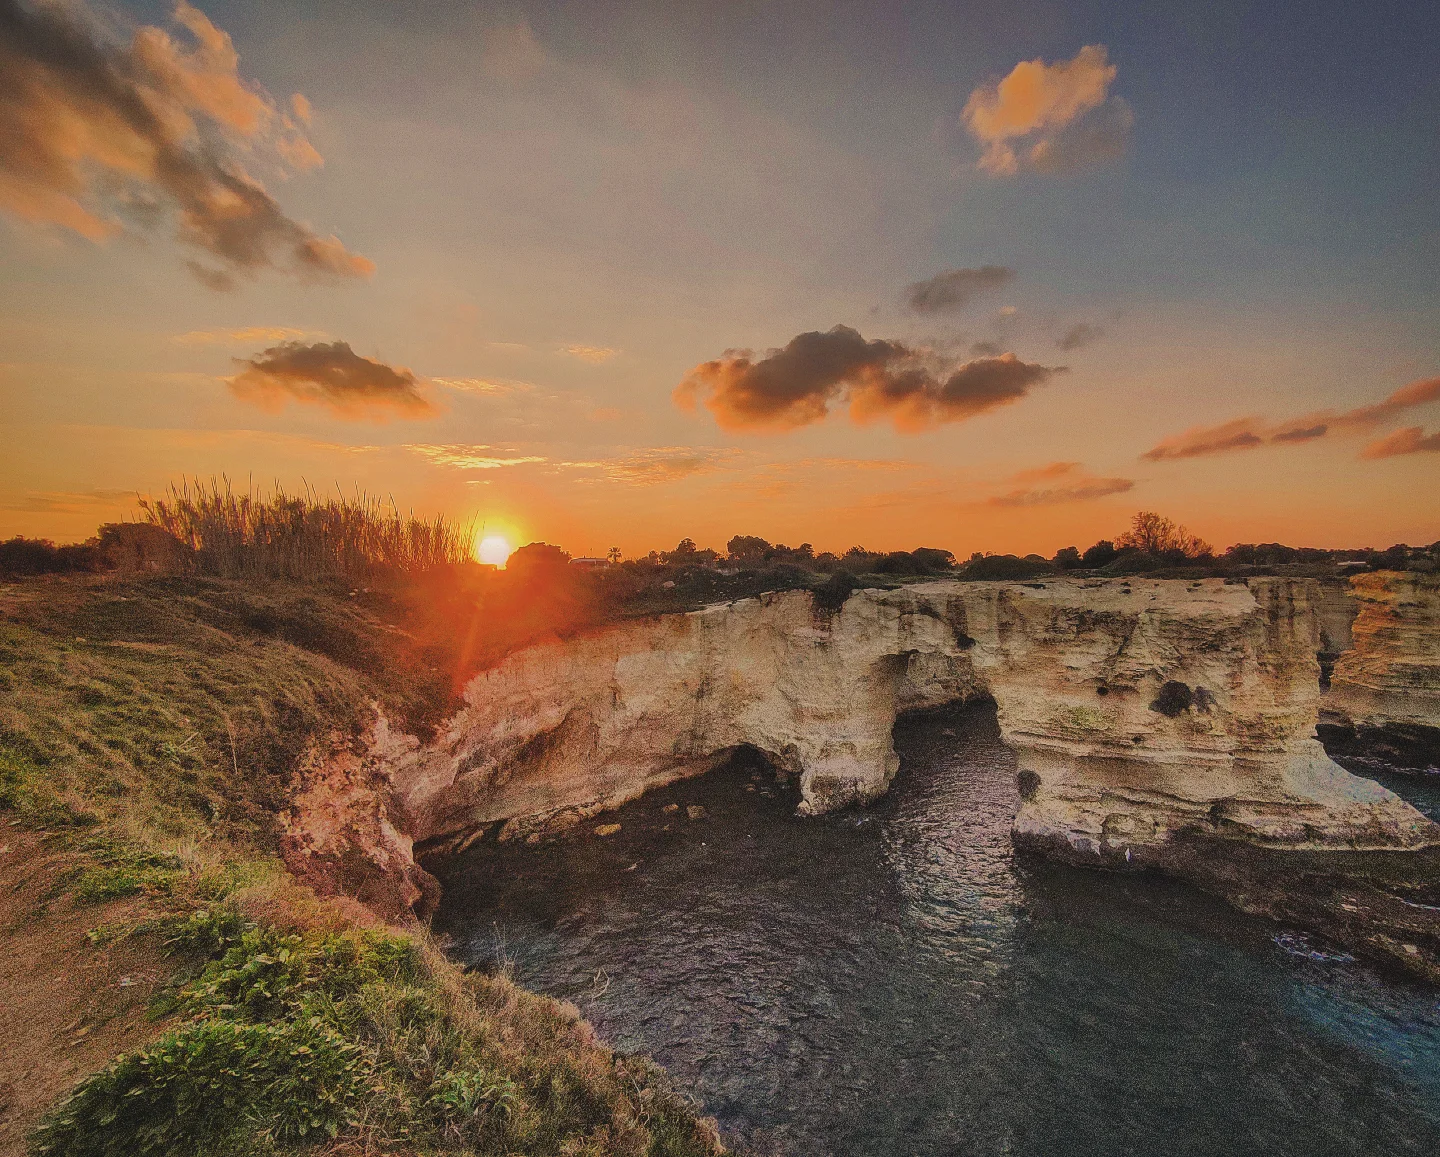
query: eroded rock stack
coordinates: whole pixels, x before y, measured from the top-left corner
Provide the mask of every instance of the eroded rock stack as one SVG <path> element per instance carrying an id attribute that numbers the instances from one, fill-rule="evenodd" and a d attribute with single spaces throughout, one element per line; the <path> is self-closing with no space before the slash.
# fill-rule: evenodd
<path id="1" fill-rule="evenodd" d="M 463 709 L 434 743 L 394 765 L 390 776 L 416 842 L 453 843 L 488 827 L 513 837 L 575 823 L 669 781 L 710 769 L 741 745 L 754 747 L 799 784 L 802 811 L 813 813 L 874 798 L 885 791 L 898 766 L 890 736 L 898 713 L 986 696 L 995 699 L 1004 736 L 1019 754 L 1025 796 L 1014 826 L 1018 838 L 1070 857 L 1152 862 L 1178 833 L 1200 831 L 1274 848 L 1412 848 L 1440 841 L 1440 829 L 1374 782 L 1353 777 L 1329 760 L 1312 735 L 1320 698 L 1318 590 L 1307 580 L 1113 580 L 1011 584 L 940 582 L 854 593 L 838 612 L 817 611 L 807 591 L 790 592 L 610 628 L 522 650 L 471 682 Z"/>
<path id="2" fill-rule="evenodd" d="M 1352 629 L 1353 646 L 1338 658 L 1324 704 L 1324 723 L 1358 741 L 1358 748 L 1386 757 L 1397 764 L 1423 767 L 1440 763 L 1440 576 L 1410 572 L 1380 572 L 1353 577 L 1350 590 L 1359 610 Z"/>

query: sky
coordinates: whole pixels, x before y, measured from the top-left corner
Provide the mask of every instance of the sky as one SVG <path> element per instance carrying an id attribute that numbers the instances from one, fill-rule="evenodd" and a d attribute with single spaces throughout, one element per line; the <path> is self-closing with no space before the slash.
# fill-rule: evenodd
<path id="1" fill-rule="evenodd" d="M 797 546 L 1043 553 L 1116 535 L 1138 508 L 1164 512 L 1215 544 L 1264 541 L 1335 547 L 1440 540 L 1440 69 L 1440 6 L 1419 4 L 675 3 L 95 3 L 0 0 L 0 532 L 78 541 L 184 477 L 380 496 L 423 515 L 440 512 L 516 543 L 544 539 L 582 555 L 667 549 L 684 536 L 716 548 L 738 533 Z"/>

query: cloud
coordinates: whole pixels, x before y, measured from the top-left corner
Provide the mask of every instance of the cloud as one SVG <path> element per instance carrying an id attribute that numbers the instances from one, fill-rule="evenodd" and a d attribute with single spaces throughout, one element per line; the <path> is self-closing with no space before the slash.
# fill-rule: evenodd
<path id="1" fill-rule="evenodd" d="M 1157 461 L 1207 456 L 1238 449 L 1247 449 L 1263 445 L 1267 438 L 1258 419 L 1246 417 L 1211 427 L 1193 427 L 1158 444 L 1142 456 L 1145 460 Z"/>
<path id="2" fill-rule="evenodd" d="M 1094 500 L 1132 490 L 1135 484 L 1132 479 L 1117 477 L 1096 477 L 1085 472 L 1080 464 L 1075 462 L 1055 462 L 1045 466 L 1017 473 L 1010 481 L 1020 484 L 1017 488 L 991 498 L 989 505 L 1008 507 L 1054 506 Z"/>
<path id="3" fill-rule="evenodd" d="M 172 337 L 172 342 L 184 345 L 209 345 L 252 344 L 259 341 L 281 342 L 315 335 L 317 331 L 309 331 L 283 327 L 255 326 L 228 330 L 192 331 Z"/>
<path id="4" fill-rule="evenodd" d="M 904 292 L 906 302 L 910 309 L 922 313 L 956 312 L 962 309 L 978 294 L 1001 287 L 1014 280 L 1017 275 L 1014 269 L 991 265 L 975 268 L 962 268 L 943 272 L 929 279 L 909 285 Z"/>
<path id="5" fill-rule="evenodd" d="M 1426 436 L 1421 426 L 1412 426 L 1397 431 L 1366 446 L 1360 455 L 1367 459 L 1379 459 L 1424 452 L 1440 452 L 1440 431 Z"/>
<path id="6" fill-rule="evenodd" d="M 30 224 L 59 226 L 97 243 L 130 227 L 144 228 L 170 211 L 175 217 L 177 238 L 206 255 L 213 264 L 186 263 L 202 282 L 218 290 L 232 288 L 236 277 L 278 267 L 309 281 L 370 275 L 374 264 L 288 216 L 241 161 L 255 157 L 281 170 L 313 168 L 323 162 L 304 134 L 303 121 L 280 109 L 262 89 L 238 76 L 238 59 L 229 36 L 183 0 L 174 7 L 173 20 L 184 29 L 183 44 L 161 28 L 141 26 L 125 44 L 108 37 L 80 4 L 0 2 L 0 210 Z"/>
<path id="7" fill-rule="evenodd" d="M 296 340 L 279 344 L 250 359 L 237 359 L 237 364 L 246 367 L 228 383 L 235 396 L 271 411 L 279 411 L 290 401 L 323 405 L 340 417 L 382 420 L 391 415 L 419 419 L 433 415 L 437 408 L 422 392 L 413 372 L 357 355 L 346 342 L 304 344 Z"/>
<path id="8" fill-rule="evenodd" d="M 999 343 L 992 341 L 976 341 L 970 347 L 971 357 L 997 356 L 1003 352 L 1003 346 Z"/>
<path id="9" fill-rule="evenodd" d="M 1372 424 L 1416 406 L 1440 400 L 1440 377 L 1416 381 L 1393 392 L 1380 402 L 1348 412 L 1335 420 L 1353 425 L 1363 425 Z"/>
<path id="10" fill-rule="evenodd" d="M 1027 166 L 1041 173 L 1058 174 L 1078 171 L 1118 159 L 1127 151 L 1135 117 L 1133 110 L 1123 98 L 1115 95 L 1093 112 L 1050 136 L 1043 136 L 1031 146 L 1026 159 Z"/>
<path id="11" fill-rule="evenodd" d="M 617 458 L 599 460 L 564 462 L 557 464 L 565 469 L 597 472 L 597 478 L 643 485 L 673 482 L 699 474 L 710 473 L 722 468 L 740 455 L 740 451 L 727 448 L 660 447 L 637 450 Z"/>
<path id="12" fill-rule="evenodd" d="M 95 489 L 87 492 L 25 491 L 0 503 L 0 509 L 18 513 L 83 513 L 99 508 L 113 508 L 122 503 L 134 503 L 137 497 L 136 490 L 108 489 Z"/>
<path id="13" fill-rule="evenodd" d="M 1293 445 L 1311 442 L 1337 434 L 1373 428 L 1414 407 L 1440 400 L 1440 377 L 1417 381 L 1394 391 L 1380 402 L 1346 411 L 1321 411 L 1278 423 L 1269 422 L 1257 417 L 1238 418 L 1216 426 L 1192 428 L 1162 441 L 1142 456 L 1145 460 L 1160 461 L 1193 458 L 1268 445 Z M 1422 437 L 1415 449 L 1393 449 L 1381 451 L 1380 447 L 1408 445 L 1404 437 L 1409 431 L 1400 431 L 1395 435 L 1372 444 L 1363 452 L 1362 457 L 1374 458 L 1429 449 Z"/>
<path id="14" fill-rule="evenodd" d="M 1057 342 L 1057 346 L 1063 351 L 1071 351 L 1083 348 L 1094 343 L 1104 336 L 1104 330 L 1091 324 L 1082 322 L 1069 327 Z"/>
<path id="15" fill-rule="evenodd" d="M 432 377 L 428 380 L 435 384 L 462 392 L 473 393 L 492 396 L 501 396 L 535 389 L 530 383 L 474 377 Z"/>
<path id="16" fill-rule="evenodd" d="M 593 364 L 600 364 L 618 355 L 623 351 L 606 347 L 599 347 L 583 345 L 571 345 L 562 347 L 557 351 L 577 359 Z"/>
<path id="17" fill-rule="evenodd" d="M 424 457 L 436 465 L 463 470 L 489 470 L 521 465 L 542 463 L 546 461 L 544 457 L 525 455 L 517 455 L 512 452 L 500 451 L 485 445 L 455 445 L 406 444 L 405 448 Z"/>
<path id="18" fill-rule="evenodd" d="M 889 339 L 866 340 L 851 327 L 838 325 L 828 332 L 805 332 L 757 360 L 750 351 L 729 351 L 721 358 L 695 366 L 672 394 L 677 405 L 692 412 L 701 399 L 723 429 L 769 431 L 792 429 L 824 420 L 832 403 L 848 402 L 851 420 L 860 425 L 888 417 L 899 431 L 913 432 L 950 422 L 962 421 L 1021 398 L 1065 368 L 1023 362 L 1011 352 L 937 370 L 930 355 Z"/>
<path id="19" fill-rule="evenodd" d="M 1123 154 L 1133 122 L 1133 112 L 1122 98 L 1108 94 L 1117 72 L 1102 44 L 1083 47 L 1072 60 L 1046 64 L 1042 59 L 1020 62 L 996 85 L 977 87 L 971 94 L 961 115 L 969 132 L 986 147 L 978 167 L 996 176 L 1014 175 L 1023 167 L 1049 172 L 1068 171 Z"/>

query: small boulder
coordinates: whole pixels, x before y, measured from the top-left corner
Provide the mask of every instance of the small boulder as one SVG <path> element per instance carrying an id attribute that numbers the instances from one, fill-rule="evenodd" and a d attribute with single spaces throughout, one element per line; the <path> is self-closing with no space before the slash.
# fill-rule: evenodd
<path id="1" fill-rule="evenodd" d="M 602 837 L 608 837 L 620 831 L 622 825 L 618 823 L 608 823 L 599 825 L 594 829 L 595 835 Z"/>
<path id="2" fill-rule="evenodd" d="M 686 807 L 686 813 L 689 820 L 693 821 L 697 821 L 706 817 L 706 810 L 703 806 L 697 805 L 690 805 Z"/>
<path id="3" fill-rule="evenodd" d="M 661 809 L 662 814 L 670 815 L 678 812 L 680 806 L 676 803 L 671 803 L 663 806 Z"/>

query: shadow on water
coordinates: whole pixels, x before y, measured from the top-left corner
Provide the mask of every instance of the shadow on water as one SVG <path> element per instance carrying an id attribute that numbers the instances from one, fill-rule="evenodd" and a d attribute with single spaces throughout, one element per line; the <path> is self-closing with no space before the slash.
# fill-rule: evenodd
<path id="1" fill-rule="evenodd" d="M 656 792 L 610 816 L 621 832 L 534 848 L 479 846 L 451 865 L 438 924 L 467 963 L 492 969 L 503 955 L 523 984 L 575 1002 L 617 1049 L 649 1051 L 731 1131 L 764 1152 L 849 1155 L 1431 1152 L 1440 1141 L 1440 995 L 1381 981 L 1362 968 L 1166 880 L 1095 873 L 1015 860 L 1007 835 L 1016 805 L 1014 757 L 1001 742 L 992 707 L 915 718 L 896 730 L 903 768 L 889 796 L 869 810 L 803 821 L 764 764 L 745 756 L 713 774 Z"/>

